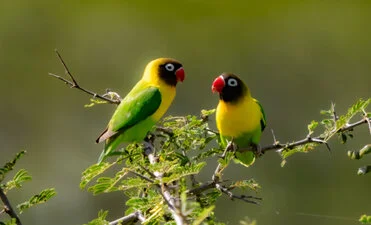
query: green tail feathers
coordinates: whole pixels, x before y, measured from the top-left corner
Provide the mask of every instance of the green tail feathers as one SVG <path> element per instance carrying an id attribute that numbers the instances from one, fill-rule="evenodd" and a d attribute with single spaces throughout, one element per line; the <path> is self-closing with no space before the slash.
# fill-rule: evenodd
<path id="1" fill-rule="evenodd" d="M 235 153 L 235 157 L 234 161 L 237 163 L 239 163 L 244 166 L 247 167 L 251 166 L 255 161 L 255 155 L 253 151 L 249 151 L 239 152 L 238 149 Z"/>
<path id="2" fill-rule="evenodd" d="M 235 153 L 234 163 L 238 163 L 246 167 L 248 167 L 252 165 L 255 161 L 255 155 L 253 151 L 240 151 L 237 149 Z M 220 134 L 219 145 L 224 149 L 227 147 L 228 143 L 228 142 L 227 138 L 221 135 Z"/>

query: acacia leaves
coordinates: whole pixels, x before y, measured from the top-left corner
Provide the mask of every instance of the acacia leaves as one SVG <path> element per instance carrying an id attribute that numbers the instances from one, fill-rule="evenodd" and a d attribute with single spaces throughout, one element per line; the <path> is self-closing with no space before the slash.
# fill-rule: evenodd
<path id="1" fill-rule="evenodd" d="M 283 160 L 281 164 L 283 166 L 286 162 L 287 157 L 299 152 L 306 153 L 312 150 L 317 146 L 321 144 L 325 144 L 329 150 L 328 142 L 333 136 L 337 135 L 341 143 L 346 143 L 350 139 L 354 137 L 352 133 L 353 127 L 357 126 L 363 123 L 368 123 L 369 131 L 371 135 L 370 112 L 366 112 L 367 107 L 371 102 L 371 97 L 370 99 L 364 100 L 361 99 L 351 106 L 345 114 L 339 116 L 335 110 L 335 106 L 333 103 L 329 110 L 321 110 L 321 114 L 326 118 L 320 121 L 312 121 L 308 126 L 308 133 L 306 138 L 302 140 L 295 142 L 288 143 L 285 145 L 279 145 L 283 148 L 279 151 Z M 355 158 L 355 151 L 347 153 L 351 158 Z M 353 123 L 351 122 L 355 117 L 362 118 L 356 122 Z M 316 132 L 319 133 L 315 137 L 313 136 Z M 359 152 L 365 152 L 364 150 Z"/>
<path id="2" fill-rule="evenodd" d="M 15 188 L 21 188 L 24 182 L 32 179 L 31 175 L 25 169 L 21 169 L 15 173 L 14 177 L 5 183 L 3 183 L 4 180 L 9 173 L 14 170 L 14 168 L 19 159 L 27 152 L 23 151 L 17 153 L 15 157 L 10 161 L 5 163 L 4 167 L 0 167 L 0 198 L 4 205 L 4 208 L 2 212 L 6 212 L 10 217 L 9 221 L 1 222 L 0 220 L 0 224 L 13 225 L 17 225 L 22 224 L 17 214 L 13 208 L 10 201 L 6 195 L 9 191 Z M 57 194 L 52 187 L 51 189 L 46 189 L 37 194 L 33 196 L 27 201 L 16 206 L 18 207 L 20 213 L 29 208 L 35 205 L 43 203 L 47 201 Z"/>

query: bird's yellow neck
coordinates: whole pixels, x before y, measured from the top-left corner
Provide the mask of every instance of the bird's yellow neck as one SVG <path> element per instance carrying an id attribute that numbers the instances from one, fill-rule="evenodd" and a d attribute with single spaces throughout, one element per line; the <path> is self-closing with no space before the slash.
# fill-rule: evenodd
<path id="1" fill-rule="evenodd" d="M 153 86 L 161 87 L 165 87 L 170 89 L 174 89 L 175 91 L 175 86 L 173 87 L 167 84 L 161 79 L 159 75 L 158 66 L 154 66 L 153 64 L 157 61 L 151 61 L 146 67 L 142 77 L 142 80 L 152 85 Z"/>

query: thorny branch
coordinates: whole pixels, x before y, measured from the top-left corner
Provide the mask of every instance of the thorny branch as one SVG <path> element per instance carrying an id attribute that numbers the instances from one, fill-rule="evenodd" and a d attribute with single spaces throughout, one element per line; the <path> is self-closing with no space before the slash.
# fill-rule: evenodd
<path id="1" fill-rule="evenodd" d="M 48 74 L 62 81 L 68 85 L 72 88 L 75 88 L 84 92 L 94 97 L 108 102 L 112 104 L 118 104 L 122 101 L 120 97 L 117 93 L 113 92 L 109 92 L 109 91 L 103 95 L 100 95 L 94 92 L 81 87 L 77 82 L 76 80 L 68 68 L 62 57 L 58 51 L 59 50 L 55 50 L 56 54 L 59 59 L 65 70 L 65 74 L 66 74 L 70 77 L 71 81 L 58 75 L 51 73 Z M 109 98 L 105 96 L 112 96 L 112 98 Z"/>
<path id="2" fill-rule="evenodd" d="M 306 144 L 310 143 L 325 144 L 328 149 L 330 150 L 330 148 L 327 142 L 323 137 L 319 136 L 315 137 L 307 136 L 307 137 L 301 140 L 285 144 L 282 144 L 276 141 L 271 145 L 265 146 L 260 149 L 263 153 L 267 151 L 273 150 L 282 151 L 286 149 L 292 149 L 295 147 Z M 369 123 L 370 135 L 371 133 L 371 127 L 370 122 L 371 118 L 367 117 L 364 117 L 364 118 L 358 121 L 351 124 L 348 124 L 337 131 L 336 133 L 340 133 L 351 130 L 356 127 L 365 123 Z M 274 140 L 276 140 L 275 138 L 274 136 Z"/>
<path id="3" fill-rule="evenodd" d="M 18 216 L 14 210 L 13 209 L 7 197 L 3 191 L 3 190 L 0 186 L 0 198 L 2 201 L 4 205 L 4 210 L 10 217 L 15 219 L 17 225 L 22 225 L 22 224 Z"/>

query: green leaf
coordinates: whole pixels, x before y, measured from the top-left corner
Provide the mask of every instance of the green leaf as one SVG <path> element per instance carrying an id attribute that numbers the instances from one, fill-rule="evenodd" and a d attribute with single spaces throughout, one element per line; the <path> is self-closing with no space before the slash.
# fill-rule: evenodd
<path id="1" fill-rule="evenodd" d="M 102 162 L 104 163 L 96 164 L 95 164 L 86 169 L 82 174 L 83 175 L 81 179 L 80 186 L 81 189 L 84 189 L 89 182 L 93 179 L 101 174 L 111 167 L 111 166 L 115 164 L 116 163 L 112 163 Z"/>
<path id="2" fill-rule="evenodd" d="M 244 189 L 248 188 L 253 190 L 257 192 L 257 191 L 262 188 L 261 187 L 254 179 L 250 179 L 248 180 L 237 181 L 235 182 L 231 185 L 230 184 L 230 188 L 235 188 L 235 187 Z"/>
<path id="3" fill-rule="evenodd" d="M 140 188 L 149 186 L 151 183 L 142 179 L 143 178 L 135 177 L 133 178 L 128 178 L 122 181 L 120 185 L 118 187 L 119 190 L 123 190 L 125 191 L 134 188 Z"/>
<path id="4" fill-rule="evenodd" d="M 318 143 L 308 143 L 306 144 L 297 146 L 292 149 L 283 149 L 280 153 L 281 156 L 283 160 L 281 163 L 281 167 L 283 167 L 286 163 L 286 159 L 290 156 L 291 156 L 296 153 L 306 153 L 312 150 L 317 146 L 318 146 Z"/>
<path id="5" fill-rule="evenodd" d="M 120 186 L 122 188 L 124 187 L 118 184 L 129 172 L 128 168 L 122 168 L 121 171 L 117 172 L 113 178 L 107 177 L 102 177 L 98 178 L 96 184 L 90 187 L 89 188 L 88 190 L 92 192 L 95 195 L 103 193 L 107 193 L 115 191 L 120 190 Z"/>
<path id="6" fill-rule="evenodd" d="M 365 214 L 361 216 L 359 220 L 362 224 L 371 224 L 371 216 L 365 215 Z"/>
<path id="7" fill-rule="evenodd" d="M 106 211 L 100 210 L 98 214 L 98 218 L 95 219 L 88 223 L 87 225 L 109 225 L 109 223 L 110 222 L 106 221 L 107 214 L 108 216 L 108 211 Z"/>
<path id="8" fill-rule="evenodd" d="M 84 106 L 85 108 L 89 108 L 99 104 L 107 104 L 108 102 L 106 101 L 94 98 L 92 98 L 91 97 L 90 102 L 89 104 L 85 104 Z"/>
<path id="9" fill-rule="evenodd" d="M 209 207 L 208 207 L 204 209 L 203 210 L 198 216 L 194 222 L 193 221 L 192 225 L 199 225 L 208 217 L 210 213 L 214 210 L 215 206 L 214 205 Z"/>
<path id="10" fill-rule="evenodd" d="M 16 220 L 17 219 L 14 218 L 10 219 L 11 220 L 5 222 L 5 223 L 1 221 L 0 220 L 0 225 L 17 225 Z"/>
<path id="11" fill-rule="evenodd" d="M 219 154 L 223 152 L 224 151 L 218 148 L 211 148 L 207 150 L 200 153 L 194 157 L 193 156 L 192 161 L 197 161 L 205 159 L 211 156 L 216 156 L 214 155 Z"/>
<path id="12" fill-rule="evenodd" d="M 321 109 L 320 114 L 330 116 L 334 113 L 333 112 L 332 110 L 322 110 Z"/>
<path id="13" fill-rule="evenodd" d="M 18 205 L 17 206 L 17 207 L 20 211 L 20 213 L 23 213 L 23 211 L 35 205 L 39 204 L 44 203 L 51 198 L 56 195 L 56 192 L 54 188 L 49 188 L 51 189 L 46 189 L 42 191 L 38 194 L 31 197 L 30 200 L 27 201 Z"/>
<path id="14" fill-rule="evenodd" d="M 308 125 L 308 129 L 309 135 L 308 133 L 309 136 L 313 134 L 315 129 L 318 125 L 318 122 L 313 120 L 314 121 L 310 121 L 312 122 Z"/>
<path id="15" fill-rule="evenodd" d="M 20 188 L 23 182 L 27 181 L 32 179 L 32 178 L 25 169 L 20 169 L 22 170 L 19 170 L 13 178 L 13 179 L 9 181 L 5 184 L 3 188 L 5 193 L 14 188 Z"/>
<path id="16" fill-rule="evenodd" d="M 204 116 L 209 116 L 215 113 L 216 111 L 216 109 L 204 110 L 205 109 L 201 110 L 201 115 Z"/>
<path id="17" fill-rule="evenodd" d="M 0 182 L 2 182 L 4 180 L 5 176 L 8 172 L 12 171 L 16 163 L 26 152 L 24 150 L 20 152 L 16 154 L 16 155 L 12 161 L 8 162 L 2 167 L 0 167 Z"/>
<path id="18" fill-rule="evenodd" d="M 195 174 L 198 174 L 201 170 L 206 164 L 206 162 L 199 162 L 201 163 L 193 164 L 189 165 L 185 167 L 181 166 L 176 167 L 172 170 L 170 171 L 171 175 L 167 177 L 163 177 L 162 180 L 162 182 L 167 183 L 169 183 L 173 181 L 179 180 L 180 178 Z"/>

